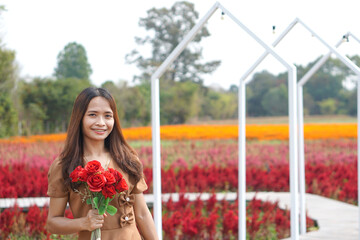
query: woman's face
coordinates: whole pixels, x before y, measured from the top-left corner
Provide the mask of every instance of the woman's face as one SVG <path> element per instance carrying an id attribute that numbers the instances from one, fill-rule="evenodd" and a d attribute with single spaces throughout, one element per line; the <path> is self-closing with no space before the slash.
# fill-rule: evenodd
<path id="1" fill-rule="evenodd" d="M 94 97 L 89 103 L 88 107 L 82 120 L 82 129 L 84 140 L 99 141 L 104 141 L 106 137 L 110 134 L 113 128 L 114 124 L 113 111 L 112 112 L 109 102 L 105 98 L 101 97 Z"/>

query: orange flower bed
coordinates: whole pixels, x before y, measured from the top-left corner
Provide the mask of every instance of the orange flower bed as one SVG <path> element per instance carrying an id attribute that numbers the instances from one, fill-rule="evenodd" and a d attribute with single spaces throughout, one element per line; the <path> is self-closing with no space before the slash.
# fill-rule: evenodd
<path id="1" fill-rule="evenodd" d="M 162 140 L 176 140 L 199 139 L 238 139 L 238 125 L 170 125 L 168 126 L 161 126 L 160 132 Z M 305 124 L 304 131 L 305 139 L 329 139 L 352 138 L 357 138 L 357 123 L 342 123 L 340 124 Z M 287 124 L 270 125 L 246 125 L 246 138 L 254 140 L 288 140 L 289 129 Z M 66 137 L 65 132 L 61 134 L 37 135 L 26 137 L 15 137 L 8 139 L 0 139 L 0 143 L 10 143 L 15 142 L 24 143 L 42 141 L 48 142 L 53 141 L 64 141 Z M 127 140 L 151 140 L 151 127 L 137 127 L 135 128 L 122 129 Z"/>

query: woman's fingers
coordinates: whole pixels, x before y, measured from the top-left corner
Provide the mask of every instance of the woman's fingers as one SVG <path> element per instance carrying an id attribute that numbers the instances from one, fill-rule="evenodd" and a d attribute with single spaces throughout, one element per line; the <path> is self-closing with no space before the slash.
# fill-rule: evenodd
<path id="1" fill-rule="evenodd" d="M 104 217 L 103 215 L 99 215 L 97 210 L 95 209 L 90 209 L 87 215 L 89 226 L 89 230 L 91 231 L 102 227 L 104 222 Z"/>

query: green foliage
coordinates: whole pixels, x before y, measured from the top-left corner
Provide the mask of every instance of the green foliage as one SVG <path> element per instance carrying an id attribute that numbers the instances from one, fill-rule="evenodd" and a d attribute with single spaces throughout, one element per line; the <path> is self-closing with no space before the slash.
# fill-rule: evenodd
<path id="1" fill-rule="evenodd" d="M 285 84 L 281 84 L 280 86 L 274 87 L 267 91 L 263 98 L 261 102 L 261 104 L 266 113 L 266 115 L 272 116 L 279 115 L 283 116 L 288 114 L 288 92 L 286 87 Z"/>
<path id="2" fill-rule="evenodd" d="M 11 101 L 10 97 L 5 94 L 1 94 L 0 97 L 0 117 L 1 115 L 0 122 L 0 137 L 6 137 L 11 136 L 16 134 L 17 113 L 16 112 Z"/>
<path id="3" fill-rule="evenodd" d="M 14 100 L 16 96 L 13 94 L 16 80 L 16 70 L 17 70 L 15 62 L 15 52 L 7 49 L 0 45 L 0 117 L 0 137 L 6 137 L 11 136 L 17 133 L 17 112 L 14 104 Z"/>
<path id="4" fill-rule="evenodd" d="M 110 91 L 116 101 L 118 114 L 123 126 L 127 127 L 132 126 L 148 125 L 150 123 L 151 113 L 151 92 L 149 83 L 142 83 L 139 85 L 131 87 L 127 86 L 126 82 L 115 85 L 112 81 L 108 81 L 101 85 Z"/>
<path id="5" fill-rule="evenodd" d="M 161 86 L 162 90 L 160 92 L 160 118 L 161 124 L 177 124 L 184 123 L 188 120 L 197 115 L 199 111 L 198 99 L 199 95 L 199 85 L 195 83 L 191 82 L 176 82 L 169 86 Z"/>
<path id="6" fill-rule="evenodd" d="M 237 95 L 231 91 L 230 93 L 219 91 L 209 88 L 203 97 L 200 115 L 201 117 L 209 119 L 217 119 L 215 120 L 224 119 L 231 119 L 237 117 L 237 111 L 238 107 L 237 100 Z"/>
<path id="7" fill-rule="evenodd" d="M 347 108 L 349 109 L 348 113 L 353 116 L 356 116 L 357 114 L 357 108 L 358 110 L 358 107 L 360 112 L 360 106 L 357 106 L 357 92 L 356 90 L 358 89 L 354 89 L 349 95 Z"/>
<path id="8" fill-rule="evenodd" d="M 247 97 L 246 95 L 247 103 L 247 112 L 249 116 L 262 116 L 264 115 L 266 111 L 263 107 L 262 102 L 263 96 L 272 88 L 277 86 L 278 82 L 276 76 L 275 76 L 270 73 L 266 71 L 261 71 L 263 72 L 255 73 L 252 80 L 247 86 L 246 93 L 247 91 Z"/>
<path id="9" fill-rule="evenodd" d="M 351 73 L 347 67 L 341 62 L 337 59 L 330 58 L 312 77 L 304 86 L 304 106 L 310 114 L 318 115 L 321 114 L 332 114 L 341 113 L 343 114 L 349 110 L 343 110 L 337 109 L 342 106 L 346 109 L 348 109 L 344 103 L 348 101 L 347 97 L 349 97 L 348 93 L 344 93 L 350 90 L 345 89 L 342 84 L 345 80 Z M 298 68 L 299 78 L 306 72 L 316 63 L 318 59 L 313 62 L 308 64 L 305 68 Z M 311 99 L 306 100 L 305 93 L 306 93 L 307 98 L 311 97 Z"/>
<path id="10" fill-rule="evenodd" d="M 20 120 L 24 122 L 24 134 L 35 134 L 55 132 L 65 132 L 69 121 L 74 101 L 77 95 L 85 88 L 90 86 L 90 82 L 86 80 L 70 78 L 57 80 L 36 78 L 31 82 L 21 82 L 20 86 L 21 98 L 24 110 L 24 114 L 20 116 Z"/>
<path id="11" fill-rule="evenodd" d="M 147 17 L 139 20 L 139 26 L 144 28 L 151 33 L 143 38 L 138 37 L 135 39 L 138 45 L 142 45 L 149 44 L 152 48 L 150 58 L 143 57 L 138 50 L 134 50 L 126 56 L 127 63 L 135 63 L 142 72 L 141 76 L 134 77 L 142 81 L 149 81 L 151 76 L 160 65 L 170 54 L 183 39 L 186 34 L 195 26 L 199 14 L 195 11 L 194 4 L 184 1 L 180 2 L 176 2 L 170 9 L 164 8 L 159 9 L 153 8 L 147 11 Z M 163 75 L 163 79 L 169 81 L 191 81 L 199 83 L 204 82 L 200 75 L 213 72 L 220 65 L 220 61 L 213 61 L 205 63 L 200 62 L 202 55 L 202 49 L 199 43 L 205 37 L 210 36 L 209 32 L 206 27 L 203 27 L 193 40 L 170 66 L 169 70 Z"/>
<path id="12" fill-rule="evenodd" d="M 112 216 L 116 214 L 117 210 L 117 208 L 111 205 L 108 205 L 106 209 L 107 212 Z"/>
<path id="13" fill-rule="evenodd" d="M 54 74 L 58 79 L 71 78 L 84 79 L 89 80 L 92 70 L 87 58 L 86 50 L 82 45 L 75 42 L 71 42 L 65 46 L 63 50 L 58 54 L 57 59 L 57 66 Z"/>
<path id="14" fill-rule="evenodd" d="M 329 99 L 325 99 L 319 102 L 320 110 L 321 114 L 327 115 L 331 115 L 336 113 L 337 107 L 337 102 L 336 100 L 332 98 L 327 98 Z"/>

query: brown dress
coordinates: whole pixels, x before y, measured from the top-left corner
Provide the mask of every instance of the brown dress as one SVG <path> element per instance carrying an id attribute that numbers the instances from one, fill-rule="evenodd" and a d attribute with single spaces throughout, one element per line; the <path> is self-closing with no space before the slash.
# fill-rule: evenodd
<path id="1" fill-rule="evenodd" d="M 136 224 L 133 205 L 135 198 L 134 194 L 138 194 L 141 193 L 147 189 L 147 185 L 143 177 L 138 183 L 135 183 L 133 179 L 129 179 L 128 174 L 124 173 L 117 165 L 110 161 L 109 168 L 113 168 L 121 172 L 128 185 L 129 189 L 118 195 L 109 203 L 118 209 L 116 214 L 114 216 L 108 215 L 105 219 L 104 225 L 101 229 L 102 236 L 102 240 L 141 240 L 142 238 L 139 233 Z M 82 201 L 80 194 L 75 192 L 72 190 L 65 187 L 61 169 L 61 162 L 57 157 L 51 165 L 48 174 L 48 189 L 47 196 L 55 198 L 62 198 L 67 197 L 70 208 L 73 214 L 74 218 L 78 218 L 85 217 L 91 208 L 91 206 Z M 91 232 L 87 231 L 80 231 L 78 240 L 89 240 L 90 238 Z M 81 186 L 79 190 L 81 193 Z"/>

